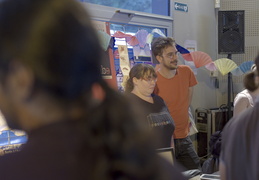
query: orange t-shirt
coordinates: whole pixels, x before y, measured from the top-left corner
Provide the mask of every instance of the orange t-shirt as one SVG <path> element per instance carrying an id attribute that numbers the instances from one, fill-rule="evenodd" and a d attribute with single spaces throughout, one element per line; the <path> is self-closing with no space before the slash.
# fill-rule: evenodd
<path id="1" fill-rule="evenodd" d="M 158 78 L 154 92 L 156 94 L 162 97 L 166 103 L 170 112 L 171 115 L 175 123 L 175 127 L 174 136 L 175 139 L 185 138 L 188 136 L 189 130 L 189 117 L 188 113 L 189 103 L 189 87 L 191 87 L 197 84 L 197 81 L 195 76 L 193 72 L 190 68 L 189 66 L 183 65 L 179 65 L 177 69 L 177 71 L 174 77 L 169 79 L 168 79 L 164 77 L 158 72 L 157 71 Z"/>

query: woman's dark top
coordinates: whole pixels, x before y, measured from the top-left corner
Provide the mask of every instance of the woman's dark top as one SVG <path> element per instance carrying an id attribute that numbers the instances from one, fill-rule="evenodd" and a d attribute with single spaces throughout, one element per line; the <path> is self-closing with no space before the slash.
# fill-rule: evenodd
<path id="1" fill-rule="evenodd" d="M 152 94 L 152 96 L 154 103 L 151 103 L 144 100 L 132 93 L 128 94 L 132 100 L 135 101 L 141 105 L 144 109 L 143 113 L 145 113 L 145 117 L 147 117 L 147 120 L 149 125 L 153 132 L 152 131 L 153 134 L 156 138 L 156 143 L 155 148 L 160 148 L 171 147 L 171 141 L 175 127 L 174 122 L 163 99 L 160 96 Z"/>

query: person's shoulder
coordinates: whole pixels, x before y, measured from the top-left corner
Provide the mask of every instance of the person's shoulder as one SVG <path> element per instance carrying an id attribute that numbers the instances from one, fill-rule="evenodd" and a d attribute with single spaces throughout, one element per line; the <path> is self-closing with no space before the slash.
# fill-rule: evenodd
<path id="1" fill-rule="evenodd" d="M 238 93 L 235 97 L 234 102 L 241 101 L 239 100 L 244 100 L 248 99 L 249 96 L 251 96 L 246 89 Z"/>
<path id="2" fill-rule="evenodd" d="M 247 94 L 243 92 L 239 92 L 236 96 L 235 99 L 240 99 L 247 98 Z"/>
<path id="3" fill-rule="evenodd" d="M 249 91 L 246 89 L 243 90 L 237 94 L 241 94 L 245 95 L 249 94 Z"/>
<path id="4" fill-rule="evenodd" d="M 164 99 L 160 96 L 156 94 L 152 94 L 153 99 L 155 103 L 161 102 L 159 103 L 165 104 Z"/>
<path id="5" fill-rule="evenodd" d="M 242 112 L 238 115 L 229 120 L 227 124 L 225 126 L 223 130 L 222 139 L 223 151 L 231 151 L 236 148 L 243 148 L 240 145 L 241 141 L 245 141 L 248 139 L 252 140 L 248 143 L 252 146 L 254 146 L 252 144 L 257 142 L 257 140 L 259 137 L 259 133 L 258 131 L 259 125 L 258 121 L 259 117 L 259 103 L 256 103 L 254 107 L 253 108 L 249 108 Z M 224 159 L 227 156 L 223 155 Z M 254 137 L 256 138 L 251 138 Z"/>
<path id="6" fill-rule="evenodd" d="M 151 96 L 154 98 L 152 99 L 156 99 L 163 100 L 161 96 L 158 95 L 153 93 Z"/>
<path id="7" fill-rule="evenodd" d="M 193 72 L 191 68 L 189 67 L 191 66 L 185 65 L 178 65 L 178 69 L 177 67 L 178 71 L 183 72 L 192 73 Z"/>
<path id="8" fill-rule="evenodd" d="M 259 116 L 259 112 L 258 114 L 259 108 L 259 103 L 253 108 L 249 108 L 244 111 L 237 116 L 234 117 L 230 119 L 228 123 L 225 126 L 223 130 L 223 134 L 236 133 L 238 133 L 234 131 L 242 131 L 246 129 L 245 127 L 248 127 L 253 121 L 257 121 L 257 116 Z"/>
<path id="9" fill-rule="evenodd" d="M 131 101 L 135 100 L 133 101 L 137 100 L 142 99 L 133 93 L 129 92 L 125 92 L 124 95 L 125 98 L 127 98 L 127 100 Z"/>
<path id="10" fill-rule="evenodd" d="M 181 69 L 185 69 L 188 70 L 186 69 L 191 70 L 190 66 L 186 65 L 178 65 L 178 68 Z"/>

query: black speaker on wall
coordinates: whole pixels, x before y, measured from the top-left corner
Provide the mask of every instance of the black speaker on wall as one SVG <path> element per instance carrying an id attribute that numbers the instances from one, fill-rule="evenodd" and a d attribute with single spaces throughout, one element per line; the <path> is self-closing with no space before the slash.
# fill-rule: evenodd
<path id="1" fill-rule="evenodd" d="M 218 53 L 221 54 L 239 54 L 244 53 L 244 40 L 245 42 L 244 35 L 245 37 L 244 30 L 244 14 L 245 14 L 244 10 L 240 10 L 236 11 L 218 11 Z"/>

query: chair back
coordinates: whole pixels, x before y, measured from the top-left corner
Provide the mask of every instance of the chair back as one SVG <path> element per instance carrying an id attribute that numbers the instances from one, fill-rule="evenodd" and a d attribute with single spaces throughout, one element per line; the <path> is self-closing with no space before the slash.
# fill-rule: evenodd
<path id="1" fill-rule="evenodd" d="M 175 156 L 174 153 L 174 148 L 172 147 L 168 147 L 166 148 L 162 148 L 156 149 L 157 153 L 163 158 L 167 160 L 172 164 L 174 163 Z"/>

